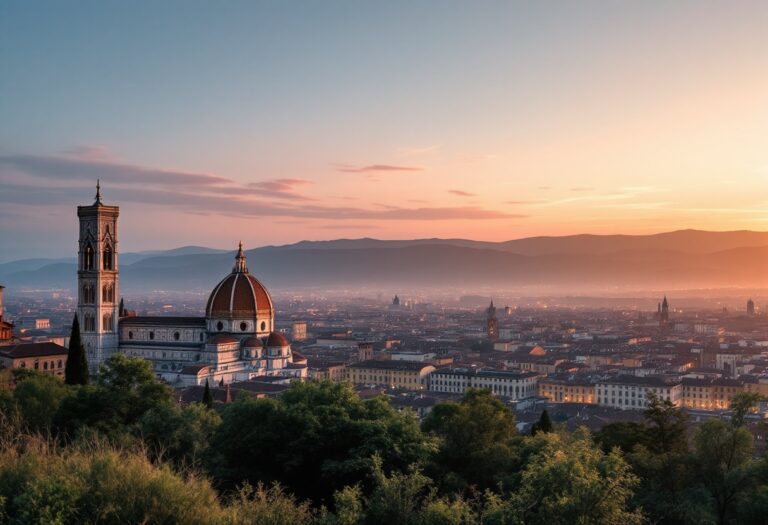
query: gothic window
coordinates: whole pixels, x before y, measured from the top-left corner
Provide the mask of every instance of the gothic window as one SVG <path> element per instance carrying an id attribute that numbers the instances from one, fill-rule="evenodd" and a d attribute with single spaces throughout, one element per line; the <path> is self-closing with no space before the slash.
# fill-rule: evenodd
<path id="1" fill-rule="evenodd" d="M 95 301 L 94 287 L 93 284 L 87 283 L 83 285 L 82 292 L 82 300 L 83 304 L 93 304 Z"/>
<path id="2" fill-rule="evenodd" d="M 84 316 L 84 330 L 88 332 L 92 332 L 95 331 L 95 319 L 93 315 L 87 312 Z"/>
<path id="3" fill-rule="evenodd" d="M 113 329 L 112 314 L 108 313 L 107 313 L 103 315 L 102 324 L 103 331 L 107 332 L 111 332 Z"/>
<path id="4" fill-rule="evenodd" d="M 149 338 L 150 340 L 154 340 L 154 331 L 150 331 L 149 334 Z"/>
<path id="5" fill-rule="evenodd" d="M 107 244 L 104 249 L 103 258 L 103 270 L 113 270 L 113 254 L 111 246 Z"/>
<path id="6" fill-rule="evenodd" d="M 102 302 L 109 303 L 114 302 L 114 285 L 110 284 L 105 284 L 102 288 Z"/>
<path id="7" fill-rule="evenodd" d="M 173 332 L 175 333 L 173 334 L 174 340 L 178 341 L 180 338 L 180 334 L 177 330 L 177 332 Z"/>
<path id="8" fill-rule="evenodd" d="M 94 251 L 92 246 L 89 242 L 85 248 L 83 256 L 83 270 L 94 270 Z"/>

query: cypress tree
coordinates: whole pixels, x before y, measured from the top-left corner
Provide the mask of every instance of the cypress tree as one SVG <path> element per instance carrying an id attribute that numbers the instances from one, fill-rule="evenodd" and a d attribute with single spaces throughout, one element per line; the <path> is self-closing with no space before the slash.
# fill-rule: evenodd
<path id="1" fill-rule="evenodd" d="M 84 385 L 88 383 L 89 376 L 88 365 L 84 349 L 81 338 L 79 322 L 77 314 L 75 314 L 71 330 L 68 354 L 65 370 L 65 383 L 71 385 Z"/>
<path id="2" fill-rule="evenodd" d="M 202 402 L 206 407 L 211 408 L 213 407 L 213 397 L 210 388 L 208 380 L 206 379 Z"/>
<path id="3" fill-rule="evenodd" d="M 119 311 L 118 313 L 119 317 L 124 317 L 125 315 L 124 304 L 124 300 L 121 296 L 119 304 Z"/>
<path id="4" fill-rule="evenodd" d="M 534 435 L 539 432 L 547 433 L 552 432 L 553 426 L 547 410 L 545 408 L 542 413 L 538 421 L 533 425 L 531 430 L 531 434 Z"/>

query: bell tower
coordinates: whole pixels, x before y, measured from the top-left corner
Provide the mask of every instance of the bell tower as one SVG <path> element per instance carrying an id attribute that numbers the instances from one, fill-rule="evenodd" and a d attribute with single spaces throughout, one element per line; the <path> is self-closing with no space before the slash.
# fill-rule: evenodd
<path id="1" fill-rule="evenodd" d="M 118 243 L 117 220 L 120 209 L 116 206 L 108 206 L 101 203 L 100 185 L 97 180 L 95 202 L 89 206 L 78 206 L 79 230 L 78 259 L 78 305 L 77 309 L 81 330 L 81 336 L 89 365 L 93 371 L 118 348 Z"/>

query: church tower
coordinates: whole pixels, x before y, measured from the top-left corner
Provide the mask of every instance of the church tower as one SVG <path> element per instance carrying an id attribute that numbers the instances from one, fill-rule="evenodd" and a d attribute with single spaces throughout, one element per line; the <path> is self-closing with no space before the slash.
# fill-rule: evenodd
<path id="1" fill-rule="evenodd" d="M 664 296 L 660 309 L 659 316 L 660 325 L 662 328 L 666 327 L 669 323 L 669 306 L 668 301 L 666 296 Z"/>
<path id="2" fill-rule="evenodd" d="M 77 311 L 81 329 L 81 335 L 89 366 L 94 372 L 105 359 L 118 349 L 118 251 L 117 220 L 120 209 L 116 206 L 108 206 L 101 203 L 100 185 L 98 181 L 95 202 L 89 206 L 78 206 L 79 229 L 78 264 L 78 306 Z"/>
<path id="3" fill-rule="evenodd" d="M 492 300 L 489 306 L 486 311 L 487 315 L 486 328 L 487 336 L 490 341 L 496 341 L 499 339 L 499 335 L 498 320 L 496 314 L 496 309 Z"/>

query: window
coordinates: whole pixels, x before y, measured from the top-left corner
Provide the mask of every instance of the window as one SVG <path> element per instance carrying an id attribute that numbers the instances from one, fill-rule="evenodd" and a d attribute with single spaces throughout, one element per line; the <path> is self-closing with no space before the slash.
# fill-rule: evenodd
<path id="1" fill-rule="evenodd" d="M 83 270 L 94 270 L 94 251 L 92 246 L 89 242 L 85 248 L 83 255 Z"/>
<path id="2" fill-rule="evenodd" d="M 112 332 L 113 330 L 112 314 L 111 313 L 107 313 L 103 315 L 102 324 L 103 331 L 108 332 Z"/>
<path id="3" fill-rule="evenodd" d="M 222 322 L 220 321 L 219 321 L 216 326 L 216 327 L 218 331 L 222 331 L 224 326 Z"/>
<path id="4" fill-rule="evenodd" d="M 131 331 L 128 332 L 128 337 L 129 339 L 133 339 L 133 332 Z"/>
<path id="5" fill-rule="evenodd" d="M 204 339 L 204 334 L 201 332 L 199 335 L 199 340 L 202 342 Z"/>
<path id="6" fill-rule="evenodd" d="M 261 331 L 264 331 L 266 328 L 266 324 L 263 320 L 261 323 Z"/>
<path id="7" fill-rule="evenodd" d="M 154 331 L 150 331 L 149 334 L 149 338 L 150 340 L 154 340 Z"/>
<path id="8" fill-rule="evenodd" d="M 245 322 L 241 322 L 240 324 L 240 328 L 242 332 L 246 331 L 247 327 L 247 323 Z"/>
<path id="9" fill-rule="evenodd" d="M 63 365 L 62 360 L 58 360 L 58 368 L 61 369 Z"/>
<path id="10" fill-rule="evenodd" d="M 113 270 L 113 254 L 111 246 L 107 244 L 104 249 L 103 258 L 103 270 Z"/>
<path id="11" fill-rule="evenodd" d="M 180 338 L 180 333 L 177 331 L 173 333 L 174 340 L 178 341 Z"/>
<path id="12" fill-rule="evenodd" d="M 46 362 L 48 361 L 44 362 L 43 367 L 44 370 L 48 370 L 48 362 Z"/>

